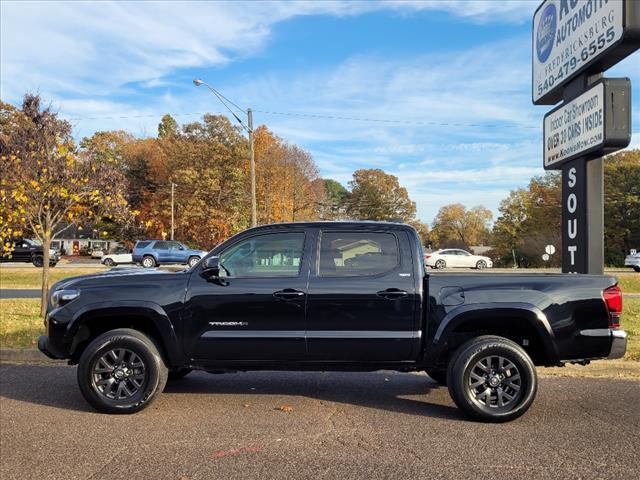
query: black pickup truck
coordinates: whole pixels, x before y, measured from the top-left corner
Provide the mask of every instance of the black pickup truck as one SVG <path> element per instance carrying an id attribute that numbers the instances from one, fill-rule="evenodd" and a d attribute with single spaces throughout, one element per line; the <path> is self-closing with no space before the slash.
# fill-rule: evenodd
<path id="1" fill-rule="evenodd" d="M 62 280 L 51 289 L 45 333 L 37 344 L 46 355 L 78 364 L 77 375 L 80 389 L 88 402 L 101 412 L 130 413 L 143 409 L 162 391 L 168 378 L 179 378 L 196 369 L 215 373 L 254 370 L 370 370 L 425 371 L 437 382 L 447 385 L 454 402 L 472 418 L 488 421 L 507 421 L 522 415 L 532 403 L 537 389 L 536 365 L 559 366 L 567 362 L 587 364 L 591 359 L 623 357 L 626 347 L 626 333 L 619 328 L 623 297 L 613 276 L 543 274 L 426 274 L 422 249 L 416 230 L 404 224 L 373 222 L 320 222 L 267 225 L 245 231 L 220 244 L 195 266 L 177 273 L 143 269 L 119 270 Z"/>
<path id="2" fill-rule="evenodd" d="M 26 239 L 15 239 L 12 241 L 13 247 L 10 252 L 10 253 L 3 255 L 0 250 L 0 262 L 18 262 L 31 263 L 37 267 L 43 267 L 44 252 L 41 244 L 32 240 Z M 56 250 L 50 249 L 49 265 L 54 268 L 60 259 L 59 254 Z M 4 240 L 0 239 L 0 245 L 4 244 Z"/>

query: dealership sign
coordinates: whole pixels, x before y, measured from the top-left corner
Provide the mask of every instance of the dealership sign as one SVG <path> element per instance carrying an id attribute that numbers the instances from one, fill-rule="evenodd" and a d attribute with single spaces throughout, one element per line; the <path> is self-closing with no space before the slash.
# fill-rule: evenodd
<path id="1" fill-rule="evenodd" d="M 635 50 L 640 36 L 640 1 L 606 0 L 545 0 L 536 11 L 533 20 L 533 85 L 532 98 L 535 105 L 553 105 L 562 99 L 562 87 L 581 73 L 603 71 L 610 67 Z"/>
<path id="2" fill-rule="evenodd" d="M 558 169 L 561 164 L 580 156 L 588 157 L 592 152 L 599 156 L 629 145 L 631 137 L 630 80 L 623 79 L 603 79 L 571 101 L 566 102 L 545 115 L 543 132 L 544 142 L 544 168 L 549 169 Z"/>

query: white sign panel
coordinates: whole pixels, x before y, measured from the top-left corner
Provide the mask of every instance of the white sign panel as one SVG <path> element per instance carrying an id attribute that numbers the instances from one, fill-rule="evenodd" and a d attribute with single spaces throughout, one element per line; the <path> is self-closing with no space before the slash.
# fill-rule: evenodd
<path id="1" fill-rule="evenodd" d="M 533 102 L 536 103 L 575 76 L 613 47 L 622 39 L 624 30 L 623 16 L 624 6 L 623 0 L 545 0 L 535 13 L 533 24 Z"/>
<path id="2" fill-rule="evenodd" d="M 601 147 L 605 140 L 604 103 L 604 83 L 601 82 L 571 101 L 547 114 L 544 119 L 544 166 L 549 167 Z"/>

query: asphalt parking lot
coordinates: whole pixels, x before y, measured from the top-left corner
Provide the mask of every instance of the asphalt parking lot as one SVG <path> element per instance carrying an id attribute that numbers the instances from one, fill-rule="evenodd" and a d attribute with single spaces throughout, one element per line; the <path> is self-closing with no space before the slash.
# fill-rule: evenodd
<path id="1" fill-rule="evenodd" d="M 198 372 L 168 386 L 164 394 L 149 409 L 132 416 L 112 416 L 95 413 L 86 405 L 75 384 L 75 368 L 61 365 L 4 365 L 0 365 L 1 479 L 69 479 L 82 478 L 163 479 L 368 478 L 586 478 L 638 478 L 640 474 L 640 382 L 624 380 L 542 377 L 537 401 L 523 418 L 508 424 L 494 425 L 468 422 L 453 405 L 445 388 L 436 386 L 426 375 L 385 372 L 363 373 L 299 373 L 269 372 L 214 375 Z"/>

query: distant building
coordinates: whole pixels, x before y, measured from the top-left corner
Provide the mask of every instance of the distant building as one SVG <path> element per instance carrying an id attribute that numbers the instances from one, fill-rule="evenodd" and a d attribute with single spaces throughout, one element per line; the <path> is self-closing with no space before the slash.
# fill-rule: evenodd
<path id="1" fill-rule="evenodd" d="M 98 232 L 90 226 L 78 226 L 72 225 L 62 232 L 62 237 L 52 241 L 52 247 L 64 255 L 93 255 L 93 252 L 113 253 L 117 248 L 124 245 L 120 242 L 109 238 L 99 237 Z"/>
<path id="2" fill-rule="evenodd" d="M 488 252 L 492 250 L 493 248 L 492 246 L 488 246 L 481 245 L 477 246 L 470 246 L 469 248 L 474 255 L 484 255 Z"/>

